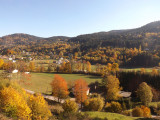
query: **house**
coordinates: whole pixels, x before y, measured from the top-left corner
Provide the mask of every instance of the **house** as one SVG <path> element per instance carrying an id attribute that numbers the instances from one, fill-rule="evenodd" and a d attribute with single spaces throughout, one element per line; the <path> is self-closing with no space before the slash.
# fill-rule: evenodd
<path id="1" fill-rule="evenodd" d="M 31 72 L 25 72 L 25 74 L 29 74 Z"/>
<path id="2" fill-rule="evenodd" d="M 11 57 L 7 59 L 9 60 L 14 60 L 11 58 Z"/>
<path id="3" fill-rule="evenodd" d="M 18 70 L 16 69 L 11 72 L 13 73 L 18 73 Z"/>
<path id="4" fill-rule="evenodd" d="M 12 60 L 13 63 L 17 62 L 15 61 L 17 60 Z"/>
<path id="5" fill-rule="evenodd" d="M 131 96 L 131 92 L 119 91 L 120 96 L 124 97 L 125 98 L 129 98 Z"/>

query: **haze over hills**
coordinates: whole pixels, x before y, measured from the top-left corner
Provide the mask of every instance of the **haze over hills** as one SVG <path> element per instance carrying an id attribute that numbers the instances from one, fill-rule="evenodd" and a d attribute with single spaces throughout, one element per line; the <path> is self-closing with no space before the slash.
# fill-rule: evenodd
<path id="1" fill-rule="evenodd" d="M 27 34 L 23 34 L 21 33 L 4 36 L 0 38 L 1 45 L 5 45 L 9 46 L 16 45 L 20 45 L 39 44 L 44 44 L 44 43 L 48 44 L 59 41 L 72 42 L 76 43 L 80 43 L 82 49 L 95 48 L 99 46 L 106 47 L 106 46 L 121 47 L 126 47 L 131 48 L 136 47 L 138 48 L 141 44 L 142 48 L 147 48 L 152 49 L 159 48 L 160 42 L 160 21 L 156 21 L 143 26 L 138 28 L 125 30 L 114 30 L 107 32 L 99 32 L 97 33 L 80 35 L 76 37 L 75 37 L 55 36 L 47 38 L 44 38 L 31 35 Z"/>

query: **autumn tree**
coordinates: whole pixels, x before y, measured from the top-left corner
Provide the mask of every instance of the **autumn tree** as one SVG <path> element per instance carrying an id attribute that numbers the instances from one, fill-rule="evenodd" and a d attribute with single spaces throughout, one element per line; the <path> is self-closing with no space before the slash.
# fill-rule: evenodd
<path id="1" fill-rule="evenodd" d="M 78 106 L 76 102 L 70 100 L 66 100 L 62 105 L 63 108 L 65 113 L 73 113 L 77 112 L 78 108 Z"/>
<path id="2" fill-rule="evenodd" d="M 10 86 L 11 87 L 3 87 L 5 88 L 1 90 L 0 93 L 0 110 L 6 114 L 8 116 L 16 118 L 23 120 L 29 120 L 31 116 L 31 110 L 28 106 L 26 101 L 20 93 L 16 90 Z"/>
<path id="3" fill-rule="evenodd" d="M 74 59 L 77 59 L 78 56 L 78 52 L 75 52 L 74 55 Z"/>
<path id="4" fill-rule="evenodd" d="M 72 73 L 71 63 L 69 62 L 67 62 L 64 67 L 63 72 L 68 73 Z"/>
<path id="5" fill-rule="evenodd" d="M 119 71 L 119 67 L 118 63 L 113 63 L 111 69 L 113 73 L 117 73 L 115 72 Z"/>
<path id="6" fill-rule="evenodd" d="M 0 59 L 0 69 L 2 67 L 4 63 L 3 59 Z"/>
<path id="7" fill-rule="evenodd" d="M 153 95 L 152 92 L 151 87 L 146 84 L 148 83 L 142 82 L 139 86 L 137 90 L 137 95 L 140 99 L 142 103 L 146 106 L 148 106 L 148 105 L 152 100 Z"/>
<path id="8" fill-rule="evenodd" d="M 85 100 L 84 105 L 84 109 L 88 111 L 101 111 L 104 106 L 104 99 L 100 97 L 96 97 L 92 98 Z"/>
<path id="9" fill-rule="evenodd" d="M 51 115 L 51 110 L 50 112 L 49 107 L 43 96 L 39 94 L 34 94 L 36 95 L 31 95 L 29 96 L 28 105 L 30 108 L 32 112 L 31 111 L 32 117 L 32 119 L 35 120 L 48 120 L 48 119 Z"/>
<path id="10" fill-rule="evenodd" d="M 40 71 L 40 72 L 44 72 L 45 70 L 44 66 L 42 65 L 41 64 Z"/>
<path id="11" fill-rule="evenodd" d="M 17 68 L 19 71 L 20 72 L 24 72 L 28 71 L 28 68 L 25 62 L 23 61 L 18 61 L 17 64 Z"/>
<path id="12" fill-rule="evenodd" d="M 9 72 L 12 72 L 16 67 L 15 63 L 9 62 L 3 64 L 3 69 Z"/>
<path id="13" fill-rule="evenodd" d="M 87 64 L 87 72 L 91 72 L 91 64 L 88 60 L 86 64 Z"/>
<path id="14" fill-rule="evenodd" d="M 49 63 L 47 71 L 50 72 L 54 71 L 53 70 L 53 68 Z"/>
<path id="15" fill-rule="evenodd" d="M 35 69 L 35 65 L 34 62 L 30 62 L 29 64 L 29 68 L 32 73 Z"/>
<path id="16" fill-rule="evenodd" d="M 59 75 L 55 74 L 54 77 L 54 79 L 51 84 L 53 95 L 53 96 L 58 97 L 58 101 L 61 99 L 67 98 L 68 94 L 69 94 L 68 90 L 67 83 L 64 78 L 63 78 Z"/>
<path id="17" fill-rule="evenodd" d="M 120 83 L 118 78 L 115 77 L 117 76 L 110 75 L 108 76 L 106 76 L 102 81 L 102 85 L 104 85 L 106 89 L 105 93 L 106 95 L 106 99 L 109 100 L 117 100 L 120 96 L 119 92 L 121 89 L 119 85 L 120 85 Z"/>
<path id="18" fill-rule="evenodd" d="M 158 70 L 156 69 L 152 69 L 152 73 L 150 74 L 154 75 L 158 75 Z"/>
<path id="19" fill-rule="evenodd" d="M 140 70 L 141 74 L 144 74 L 146 72 L 144 68 L 141 68 Z"/>
<path id="20" fill-rule="evenodd" d="M 80 79 L 79 79 L 75 81 L 74 89 L 74 93 L 76 100 L 76 102 L 81 104 L 81 108 L 82 107 L 82 103 L 87 99 L 87 94 L 88 86 L 86 82 L 84 81 L 86 80 Z"/>

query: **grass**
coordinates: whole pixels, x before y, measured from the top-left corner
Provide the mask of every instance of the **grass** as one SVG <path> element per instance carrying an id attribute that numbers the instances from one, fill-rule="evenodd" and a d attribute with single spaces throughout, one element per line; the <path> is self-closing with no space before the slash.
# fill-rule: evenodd
<path id="1" fill-rule="evenodd" d="M 22 83 L 19 84 L 26 89 L 28 89 L 36 92 L 49 94 L 51 93 L 51 89 L 50 84 L 51 83 L 53 79 L 55 74 L 53 73 L 31 73 L 31 77 L 29 83 L 30 81 L 31 85 L 26 85 Z M 100 77 L 93 76 L 89 75 L 77 74 L 58 74 L 61 76 L 69 83 L 67 84 L 73 84 L 75 80 L 82 78 L 83 79 L 89 84 L 96 81 L 101 81 L 102 78 Z"/>
<path id="2" fill-rule="evenodd" d="M 103 119 L 107 118 L 107 120 L 135 120 L 138 118 L 134 117 L 126 116 L 119 114 L 115 113 L 103 112 L 84 112 L 83 114 L 87 113 L 91 118 L 98 118 Z"/>
<path id="3" fill-rule="evenodd" d="M 133 71 L 137 71 L 135 72 L 140 71 L 141 71 L 141 68 L 130 68 L 132 69 L 126 68 L 120 68 L 120 70 L 127 72 L 131 71 L 129 72 Z M 148 72 L 152 72 L 152 69 L 154 68 L 145 68 L 145 71 Z"/>
<path id="4" fill-rule="evenodd" d="M 149 107 L 152 107 L 150 106 L 155 107 L 157 108 L 160 103 L 160 102 L 151 102 L 150 104 L 149 102 Z"/>

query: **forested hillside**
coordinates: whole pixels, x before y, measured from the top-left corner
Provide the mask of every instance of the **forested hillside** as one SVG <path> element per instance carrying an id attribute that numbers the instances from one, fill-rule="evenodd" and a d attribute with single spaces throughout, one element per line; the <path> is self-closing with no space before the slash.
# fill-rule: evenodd
<path id="1" fill-rule="evenodd" d="M 115 30 L 107 32 L 102 32 L 90 34 L 82 35 L 72 38 L 68 41 L 73 42 L 78 42 L 82 45 L 81 48 L 83 49 L 99 47 L 99 46 L 104 47 L 108 46 L 119 47 L 123 47 L 132 48 L 136 47 L 137 49 L 141 44 L 142 49 L 148 48 L 151 49 L 158 49 L 160 44 L 160 21 L 156 21 L 158 22 L 153 22 L 139 28 L 126 30 Z"/>

